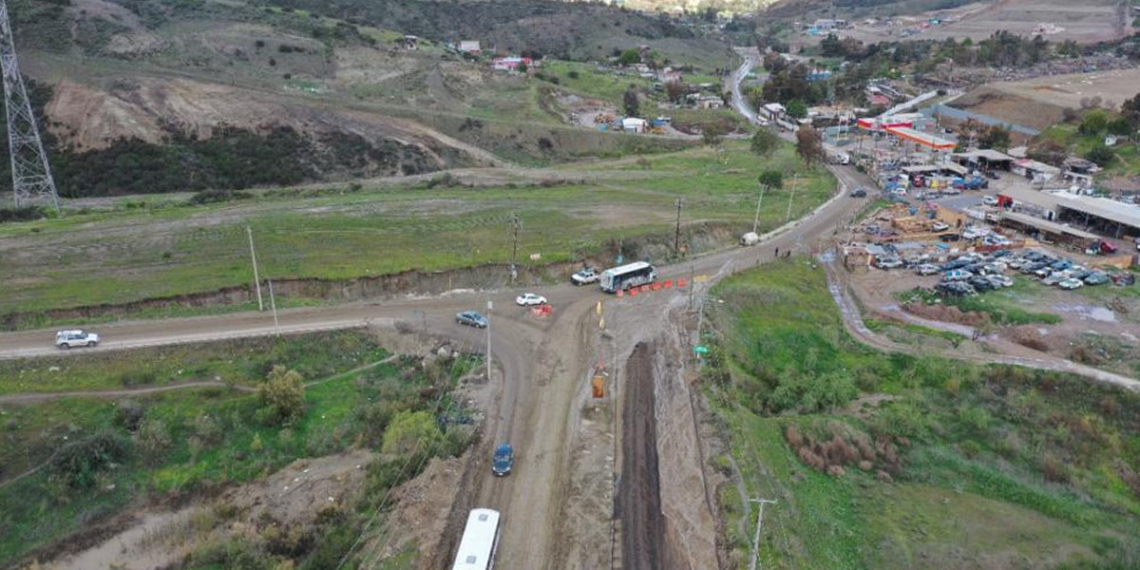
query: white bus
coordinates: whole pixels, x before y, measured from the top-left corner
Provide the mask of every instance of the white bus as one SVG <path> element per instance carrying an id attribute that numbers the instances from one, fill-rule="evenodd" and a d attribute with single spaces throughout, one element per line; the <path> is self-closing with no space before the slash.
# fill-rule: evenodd
<path id="1" fill-rule="evenodd" d="M 656 280 L 657 275 L 654 267 L 646 262 L 636 262 L 609 269 L 603 272 L 600 279 L 600 286 L 603 291 L 611 293 L 650 283 Z"/>
<path id="2" fill-rule="evenodd" d="M 494 559 L 499 536 L 499 529 L 500 513 L 494 510 L 482 508 L 470 510 L 465 530 L 460 543 L 453 570 L 491 570 L 494 566 Z"/>

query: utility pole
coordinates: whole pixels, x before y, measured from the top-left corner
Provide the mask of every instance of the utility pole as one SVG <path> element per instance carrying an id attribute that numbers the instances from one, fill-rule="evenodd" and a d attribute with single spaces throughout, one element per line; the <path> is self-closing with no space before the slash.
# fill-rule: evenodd
<path id="1" fill-rule="evenodd" d="M 757 234 L 758 230 L 758 221 L 761 208 L 762 200 L 764 193 L 767 184 L 761 185 L 759 197 L 755 215 L 754 219 L 754 223 L 752 232 Z"/>
<path id="2" fill-rule="evenodd" d="M 275 297 L 273 291 L 272 282 L 271 280 L 267 280 L 269 290 L 271 305 L 274 321 L 274 331 L 276 336 L 280 336 L 278 316 L 275 304 Z"/>
<path id="3" fill-rule="evenodd" d="M 518 239 L 521 222 L 517 214 L 512 216 L 513 234 L 513 247 L 511 265 L 510 269 L 511 273 L 511 280 L 513 284 L 517 277 L 517 261 Z"/>
<path id="4" fill-rule="evenodd" d="M 798 180 L 798 173 L 795 173 L 793 179 L 793 183 L 786 215 L 786 223 L 790 218 L 794 197 Z"/>
<path id="5" fill-rule="evenodd" d="M 255 286 L 259 308 L 259 312 L 264 310 L 259 277 L 253 240 L 251 227 L 247 226 L 247 232 L 251 254 L 251 258 L 255 280 Z"/>
<path id="6" fill-rule="evenodd" d="M 681 220 L 682 198 L 678 196 L 676 204 L 677 210 L 674 251 L 678 258 L 680 257 L 680 226 Z"/>
<path id="7" fill-rule="evenodd" d="M 750 499 L 750 502 L 759 503 L 759 510 L 757 526 L 753 543 L 752 554 L 750 565 L 750 570 L 756 570 L 759 556 L 758 545 L 760 537 L 764 508 L 766 503 L 776 504 L 777 500 L 759 499 Z"/>
<path id="8" fill-rule="evenodd" d="M 487 302 L 487 311 L 488 313 L 486 317 L 487 321 L 486 334 L 486 373 L 487 381 L 489 382 L 491 378 L 491 332 L 490 328 L 491 320 L 490 315 L 493 308 L 493 302 L 489 300 Z"/>

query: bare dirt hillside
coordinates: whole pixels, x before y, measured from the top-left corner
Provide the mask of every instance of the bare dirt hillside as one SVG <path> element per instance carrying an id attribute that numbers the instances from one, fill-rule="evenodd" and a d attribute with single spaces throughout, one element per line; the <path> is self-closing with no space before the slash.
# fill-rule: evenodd
<path id="1" fill-rule="evenodd" d="M 67 80 L 58 84 L 46 109 L 51 132 L 77 151 L 107 148 L 117 140 L 135 138 L 158 145 L 174 130 L 200 138 L 209 138 L 219 127 L 235 127 L 247 130 L 260 131 L 279 126 L 290 126 L 303 133 L 350 132 L 371 140 L 395 139 L 404 144 L 416 145 L 435 160 L 437 167 L 444 168 L 450 163 L 441 152 L 445 149 L 465 155 L 475 164 L 494 164 L 499 161 L 488 153 L 455 140 L 410 121 L 375 114 L 329 108 L 239 88 L 184 79 L 161 79 L 142 77 L 117 81 L 107 90 Z"/>

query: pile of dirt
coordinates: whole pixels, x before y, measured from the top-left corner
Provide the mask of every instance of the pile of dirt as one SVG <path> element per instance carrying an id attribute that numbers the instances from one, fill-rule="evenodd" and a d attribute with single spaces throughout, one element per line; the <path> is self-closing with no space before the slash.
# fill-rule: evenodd
<path id="1" fill-rule="evenodd" d="M 1011 327 L 1004 330 L 1002 335 L 1013 342 L 1030 349 L 1042 352 L 1047 352 L 1051 349 L 1049 343 L 1038 326 L 1026 325 L 1025 326 Z"/>
<path id="2" fill-rule="evenodd" d="M 903 309 L 909 313 L 929 320 L 962 324 L 974 327 L 989 322 L 989 318 L 987 314 L 976 312 L 964 312 L 957 307 L 938 304 L 929 305 L 921 302 L 911 302 L 903 305 Z"/>
<path id="3" fill-rule="evenodd" d="M 951 106 L 967 110 L 1015 124 L 1041 130 L 1063 122 L 1064 110 L 1062 106 L 1050 104 L 1019 96 L 989 86 L 976 89 L 956 100 Z"/>

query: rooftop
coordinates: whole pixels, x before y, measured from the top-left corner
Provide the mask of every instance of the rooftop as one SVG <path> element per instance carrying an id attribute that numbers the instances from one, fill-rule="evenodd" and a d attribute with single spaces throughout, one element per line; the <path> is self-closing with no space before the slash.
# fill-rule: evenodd
<path id="1" fill-rule="evenodd" d="M 1048 208 L 1054 210 L 1063 208 L 1084 213 L 1135 228 L 1140 229 L 1140 206 L 1133 205 L 1109 199 L 1093 197 L 1064 192 L 1057 193 L 1041 191 L 1018 187 L 1010 187 L 1000 193 L 1015 200 Z"/>

